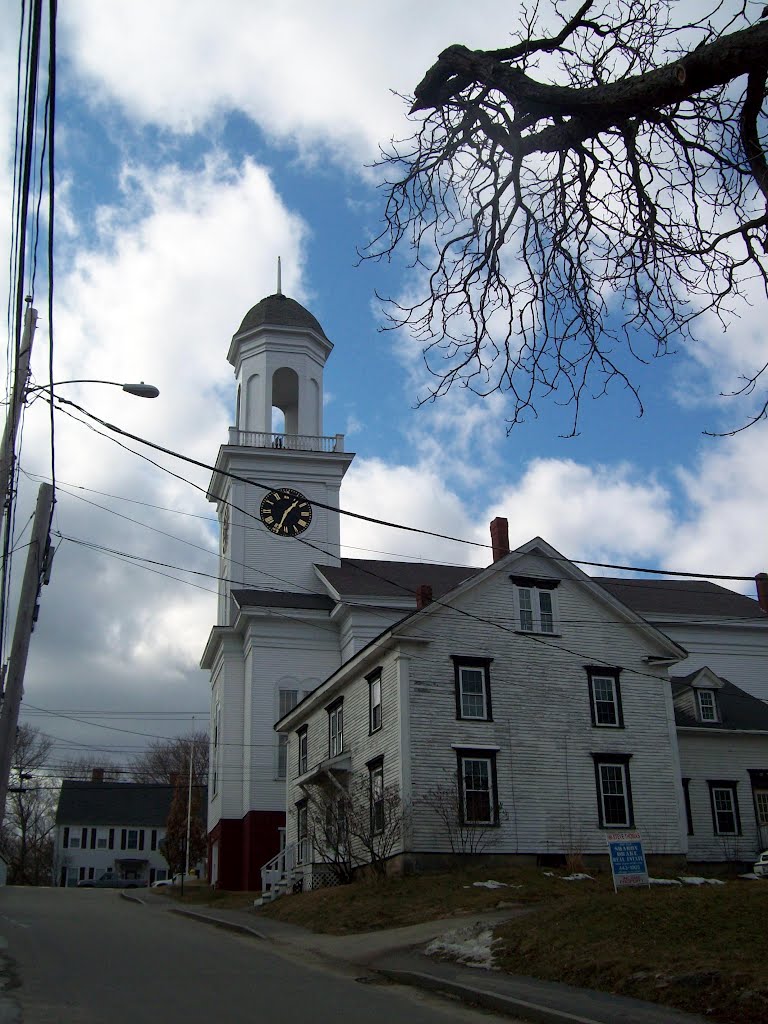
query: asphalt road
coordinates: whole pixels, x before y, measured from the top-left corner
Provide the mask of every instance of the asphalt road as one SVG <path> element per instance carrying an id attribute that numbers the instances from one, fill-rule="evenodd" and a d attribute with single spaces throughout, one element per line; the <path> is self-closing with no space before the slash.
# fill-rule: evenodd
<path id="1" fill-rule="evenodd" d="M 184 919 L 149 901 L 145 906 L 125 900 L 112 890 L 0 888 L 0 972 L 5 990 L 0 997 L 0 1024 L 155 1024 L 241 1024 L 396 1024 L 486 1024 L 503 1019 L 409 988 L 383 983 L 359 969 L 331 966 L 314 956 L 276 950 L 274 946 Z"/>

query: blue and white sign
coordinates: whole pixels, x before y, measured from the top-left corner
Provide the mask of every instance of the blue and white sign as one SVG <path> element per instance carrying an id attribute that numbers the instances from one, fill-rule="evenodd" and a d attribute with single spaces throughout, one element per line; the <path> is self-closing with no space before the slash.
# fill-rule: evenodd
<path id="1" fill-rule="evenodd" d="M 631 886 L 650 885 L 641 836 L 638 831 L 622 831 L 605 834 L 608 844 L 615 890 L 620 887 Z"/>

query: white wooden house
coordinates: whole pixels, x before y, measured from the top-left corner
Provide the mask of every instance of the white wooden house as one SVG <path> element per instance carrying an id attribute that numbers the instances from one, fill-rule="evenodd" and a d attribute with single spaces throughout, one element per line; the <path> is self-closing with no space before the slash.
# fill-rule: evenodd
<path id="1" fill-rule="evenodd" d="M 673 681 L 673 690 L 688 834 L 688 856 L 691 861 L 723 861 L 746 862 L 753 860 L 756 852 L 768 848 L 768 705 L 705 667 Z"/>
<path id="2" fill-rule="evenodd" d="M 404 835 L 392 852 L 393 860 L 407 868 L 445 859 L 453 850 L 444 823 L 430 804 L 436 789 L 456 787 L 458 812 L 467 824 L 485 830 L 485 853 L 543 859 L 567 855 L 604 855 L 608 829 L 640 828 L 649 854 L 680 856 L 686 854 L 687 832 L 668 666 L 685 657 L 685 651 L 538 538 L 510 554 L 501 554 L 493 564 L 401 620 L 360 650 L 277 723 L 277 730 L 288 737 L 287 860 L 316 860 L 308 832 L 313 800 L 327 788 L 368 779 L 372 817 L 382 791 L 396 787 L 410 813 Z"/>
<path id="3" fill-rule="evenodd" d="M 161 851 L 174 790 L 169 783 L 122 783 L 104 780 L 101 770 L 95 770 L 92 781 L 63 780 L 57 808 L 54 841 L 54 857 L 56 884 L 66 887 L 93 880 L 108 872 L 123 880 L 149 884 L 169 877 L 169 866 Z M 205 791 L 200 794 L 205 804 Z"/>

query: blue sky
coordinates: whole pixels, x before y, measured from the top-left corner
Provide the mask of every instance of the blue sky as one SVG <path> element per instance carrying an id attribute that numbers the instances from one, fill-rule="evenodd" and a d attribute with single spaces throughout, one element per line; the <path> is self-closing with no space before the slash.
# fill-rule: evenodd
<path id="1" fill-rule="evenodd" d="M 405 262 L 360 264 L 356 253 L 378 229 L 383 205 L 373 169 L 377 144 L 408 132 L 403 103 L 390 90 L 409 93 L 442 48 L 457 40 L 476 47 L 501 46 L 512 26 L 510 5 L 482 0 L 469 8 L 456 0 L 365 5 L 346 0 L 291 4 L 157 0 L 83 0 L 60 8 L 57 150 L 56 378 L 146 379 L 161 388 L 161 399 L 147 404 L 107 388 L 71 388 L 66 395 L 127 429 L 211 463 L 232 419 L 234 389 L 227 344 L 248 308 L 274 289 L 276 258 L 283 257 L 283 289 L 312 310 L 335 345 L 325 376 L 325 432 L 343 432 L 357 456 L 341 494 L 345 507 L 472 540 L 487 541 L 490 518 L 507 515 L 513 544 L 539 534 L 570 557 L 748 576 L 768 568 L 764 424 L 732 439 L 710 439 L 701 432 L 731 426 L 741 414 L 716 396 L 762 354 L 762 306 L 744 306 L 726 334 L 711 324 L 699 349 L 636 370 L 647 414 L 642 418 L 621 390 L 584 407 L 580 437 L 564 440 L 569 414 L 552 404 L 540 406 L 540 418 L 506 435 L 504 398 L 481 401 L 461 392 L 416 410 L 424 379 L 417 344 L 381 329 L 377 291 L 397 296 L 413 282 Z M 217 535 L 211 508 L 199 492 L 59 415 L 57 420 L 58 530 L 65 535 L 34 638 L 25 698 L 27 718 L 61 739 L 57 754 L 116 743 L 118 761 L 145 740 L 94 726 L 92 712 L 115 713 L 105 723 L 157 736 L 186 731 L 192 711 L 208 713 L 208 680 L 196 666 L 215 613 L 214 595 L 84 547 L 83 541 L 215 574 Z M 352 554 L 477 562 L 476 550 L 347 522 L 342 536 Z M 22 508 L 31 508 L 37 476 L 49 473 L 47 415 L 40 402 L 29 411 L 24 425 Z M 9 31 L 1 45 L 2 175 L 9 185 L 16 41 Z M 34 369 L 45 380 L 46 319 L 42 292 Z M 163 459 L 173 469 L 204 487 L 208 477 Z M 5 26 L 15 23 L 17 4 L 3 0 Z M 165 721 L 124 717 L 138 711 L 165 715 Z"/>

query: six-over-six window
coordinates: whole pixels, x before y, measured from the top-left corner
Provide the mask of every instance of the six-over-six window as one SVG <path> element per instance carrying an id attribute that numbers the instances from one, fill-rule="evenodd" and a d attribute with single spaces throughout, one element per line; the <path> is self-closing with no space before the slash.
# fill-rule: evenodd
<path id="1" fill-rule="evenodd" d="M 597 727 L 604 727 L 623 728 L 624 724 L 623 717 L 619 677 L 620 669 L 586 666 L 589 685 L 590 707 L 593 725 Z"/>
<path id="2" fill-rule="evenodd" d="M 456 706 L 456 719 L 481 720 L 492 720 L 490 677 L 490 667 L 491 659 L 473 657 L 453 656 Z"/>
<path id="3" fill-rule="evenodd" d="M 632 827 L 634 823 L 629 766 L 631 754 L 600 754 L 594 753 L 593 757 L 595 768 L 599 823 L 601 827 L 609 828 Z"/>
<path id="4" fill-rule="evenodd" d="M 460 808 L 463 823 L 470 825 L 495 825 L 499 822 L 496 771 L 496 752 L 483 749 L 458 749 L 457 753 Z"/>

